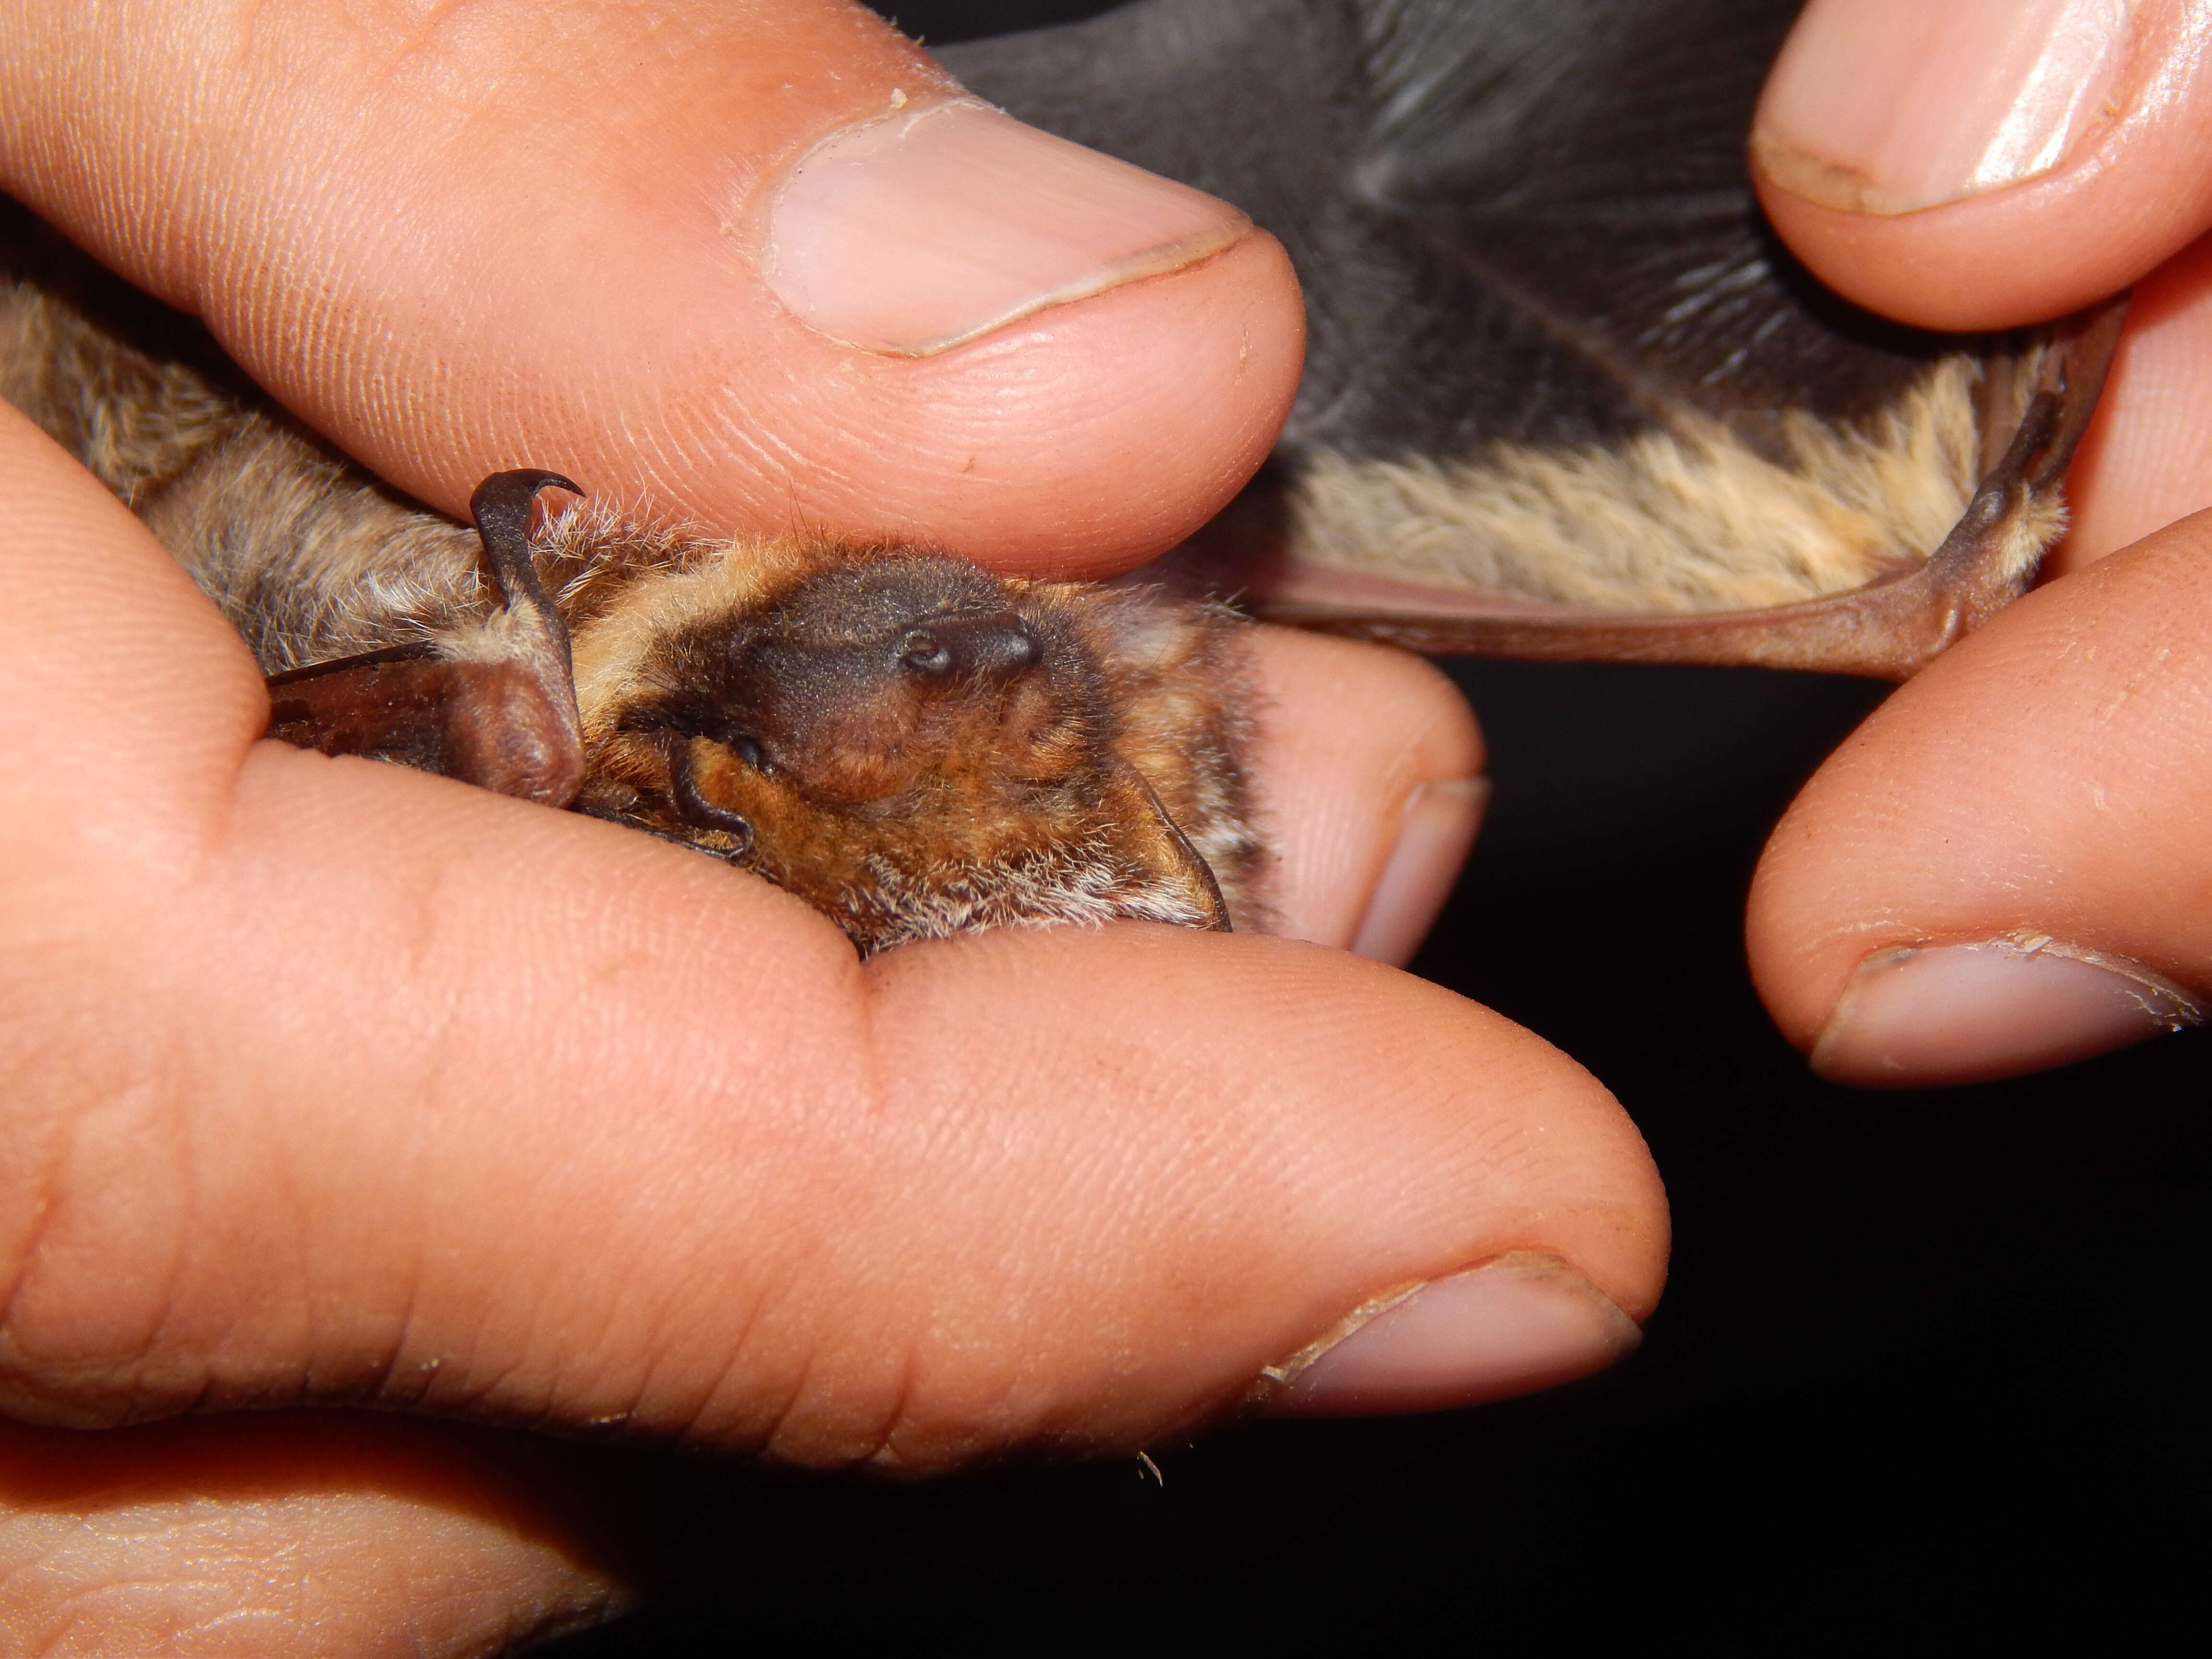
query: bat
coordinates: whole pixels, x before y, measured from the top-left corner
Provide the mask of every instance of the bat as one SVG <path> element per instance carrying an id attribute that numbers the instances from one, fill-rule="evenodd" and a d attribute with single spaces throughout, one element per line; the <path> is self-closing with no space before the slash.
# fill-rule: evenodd
<path id="1" fill-rule="evenodd" d="M 136 511 L 252 645 L 269 679 L 271 736 L 320 751 L 383 758 L 629 826 L 762 874 L 836 920 L 863 952 L 984 927 L 1138 918 L 1220 930 L 1263 921 L 1261 844 L 1251 828 L 1242 761 L 1249 726 L 1242 622 L 1218 605 L 1171 599 L 1152 589 L 1008 579 L 924 549 L 732 539 L 635 526 L 579 502 L 532 532 L 540 492 L 582 493 L 564 476 L 529 468 L 494 474 L 474 494 L 475 534 L 394 495 L 258 395 L 198 326 L 97 268 L 22 210 L 0 203 L 0 394 L 26 411 Z"/>
<path id="2" fill-rule="evenodd" d="M 1945 337 L 1888 325 L 1824 293 L 1788 259 L 1758 219 L 1742 158 L 1752 105 L 1794 0 L 1511 0 L 1482 7 L 1401 0 L 1146 0 L 1084 23 L 951 47 L 942 56 L 971 88 L 1026 119 L 1240 203 L 1285 241 L 1305 284 L 1312 331 L 1307 376 L 1273 459 L 1233 507 L 1156 571 L 1164 586 L 1229 593 L 1258 616 L 1431 652 L 1774 665 L 1904 678 L 2021 591 L 2065 523 L 2060 484 L 2118 338 L 2119 307 L 2016 336 Z M 328 752 L 374 755 L 630 826 L 762 873 L 837 920 L 864 952 L 976 927 L 1134 916 L 1208 927 L 1264 925 L 1264 848 L 1252 829 L 1242 758 L 1250 725 L 1237 622 L 1222 605 L 1152 590 L 1009 580 L 927 549 L 755 541 L 639 528 L 577 501 L 532 527 L 543 492 L 582 493 L 560 473 L 523 468 L 484 481 L 470 532 L 395 495 L 269 404 L 197 326 L 94 268 L 17 209 L 0 219 L 0 386 L 137 511 L 246 636 L 269 676 L 272 736 Z"/>
<path id="3" fill-rule="evenodd" d="M 1185 577 L 1267 618 L 1434 653 L 1792 667 L 1904 678 L 2023 591 L 2066 523 L 2060 486 L 2118 337 L 2118 304 L 2045 330 L 1998 337 L 1943 337 L 1888 325 L 1825 292 L 1781 250 L 1757 212 L 1744 155 L 1755 100 L 1799 0 L 1144 0 L 1082 23 L 951 46 L 939 54 L 973 92 L 1030 122 L 1236 202 L 1286 244 L 1307 295 L 1310 350 L 1297 401 L 1271 463 L 1254 488 L 1176 559 Z"/>

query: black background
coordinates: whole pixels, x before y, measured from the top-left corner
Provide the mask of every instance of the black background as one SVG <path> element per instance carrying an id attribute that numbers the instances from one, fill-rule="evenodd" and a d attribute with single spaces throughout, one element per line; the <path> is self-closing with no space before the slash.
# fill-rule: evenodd
<path id="1" fill-rule="evenodd" d="M 1586 1063 L 1632 1111 L 1667 1176 L 1679 1237 L 1670 1289 L 1638 1355 L 1613 1372 L 1551 1395 L 1468 1413 L 1388 1421 L 1248 1425 L 1158 1455 L 1163 1486 L 1131 1464 L 992 1475 L 909 1488 L 788 1476 L 652 1454 L 576 1449 L 580 1474 L 659 1485 L 638 1545 L 683 1586 L 625 1623 L 558 1644 L 565 1658 L 832 1651 L 1087 1653 L 1200 1644 L 1226 1652 L 1533 1654 L 1659 1641 L 1707 1654 L 1984 1651 L 2012 1645 L 2112 1651 L 2194 1626 L 2204 1583 L 2212 1438 L 2198 1360 L 2212 1134 L 2205 1110 L 2209 1031 L 2014 1084 L 1924 1094 L 1866 1095 L 1820 1085 L 1772 1031 L 1750 990 L 1739 939 L 1743 892 L 1763 836 L 1797 784 L 1881 694 L 1863 682 L 1742 672 L 1473 663 L 1454 665 L 1490 738 L 1497 798 L 1481 844 L 1416 970 L 1523 1022 Z M 932 41 L 1102 9 L 1082 0 L 941 0 L 882 8 Z"/>

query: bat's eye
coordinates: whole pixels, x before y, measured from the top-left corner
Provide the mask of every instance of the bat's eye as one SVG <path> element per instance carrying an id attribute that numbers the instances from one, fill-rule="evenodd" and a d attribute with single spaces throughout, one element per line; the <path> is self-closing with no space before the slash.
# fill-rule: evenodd
<path id="1" fill-rule="evenodd" d="M 754 769 L 762 769 L 762 752 L 758 742 L 750 736 L 741 734 L 732 734 L 721 739 L 723 746 L 744 765 Z"/>

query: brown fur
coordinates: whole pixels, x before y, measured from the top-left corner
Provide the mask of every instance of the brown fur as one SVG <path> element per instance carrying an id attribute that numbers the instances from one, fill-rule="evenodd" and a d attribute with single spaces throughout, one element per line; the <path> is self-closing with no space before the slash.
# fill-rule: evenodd
<path id="1" fill-rule="evenodd" d="M 678 837 L 727 848 L 747 865 L 842 920 L 868 949 L 986 926 L 1128 915 L 1206 926 L 1209 899 L 1176 841 L 1178 829 L 1206 860 L 1241 926 L 1255 922 L 1260 846 L 1247 824 L 1239 755 L 1248 736 L 1239 621 L 1214 608 L 1169 604 L 1149 593 L 992 577 L 968 564 L 909 550 L 781 547 L 765 559 L 718 548 L 702 562 L 639 579 L 576 635 L 578 689 L 593 777 L 583 805 Z M 931 678 L 901 671 L 899 652 L 908 639 L 967 627 L 1019 647 L 1024 658 L 999 672 L 980 661 Z M 676 803 L 670 745 L 679 744 L 701 797 L 748 824 L 750 841 L 687 824 Z"/>
<path id="2" fill-rule="evenodd" d="M 1240 757 L 1249 735 L 1241 623 L 1226 611 L 1137 591 L 996 578 L 963 562 L 908 549 L 744 541 L 637 526 L 587 502 L 552 517 L 532 545 L 571 635 L 586 774 L 580 807 L 733 860 L 824 909 L 866 950 L 980 927 L 1138 917 L 1203 927 L 1219 921 L 1214 884 L 1240 927 L 1260 921 L 1262 850 L 1249 825 Z M 0 392 L 30 415 L 145 520 L 274 673 L 365 653 L 417 646 L 450 666 L 428 674 L 511 678 L 525 648 L 483 576 L 477 537 L 380 485 L 258 397 L 197 328 L 89 264 L 1 203 Z M 696 793 L 687 809 L 677 769 Z"/>

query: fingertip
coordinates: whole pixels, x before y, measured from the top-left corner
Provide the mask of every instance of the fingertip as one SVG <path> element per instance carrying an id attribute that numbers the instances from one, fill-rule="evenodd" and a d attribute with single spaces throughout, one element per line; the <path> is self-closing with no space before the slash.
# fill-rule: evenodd
<path id="1" fill-rule="evenodd" d="M 2001 198 L 1977 199 L 1894 217 L 1845 210 L 1802 196 L 1761 173 L 1754 173 L 1754 187 L 1763 211 L 1783 242 L 1821 281 L 1858 306 L 1899 322 L 1938 332 L 1982 332 L 2057 320 L 2117 292 L 2189 239 L 2178 229 L 2142 237 L 2099 234 L 2085 242 L 2081 222 L 2096 216 L 2096 208 L 2071 207 L 2064 216 L 2075 232 L 2021 193 L 2038 188 L 2023 185 Z"/>
<path id="2" fill-rule="evenodd" d="M 830 529 L 938 544 L 991 567 L 1087 580 L 1118 574 L 1180 543 L 1224 507 L 1266 460 L 1296 394 L 1304 345 L 1304 304 L 1286 254 L 1274 237 L 1255 230 L 1191 267 L 1139 280 L 1042 312 L 939 356 L 872 362 L 870 425 L 821 432 L 822 447 L 840 459 L 817 481 L 823 520 Z M 824 416 L 794 407 L 794 428 L 811 437 Z"/>
<path id="3" fill-rule="evenodd" d="M 2020 600 L 1903 687 L 1817 773 L 1775 830 L 1754 879 L 1747 929 L 1754 976 L 1777 1023 L 1826 1076 L 1864 1086 L 1912 1087 L 1990 1079 L 2060 1065 L 2193 1023 L 2212 983 L 2212 918 L 2203 901 L 2212 872 L 2198 828 L 2212 808 L 2193 736 L 2212 686 L 2203 556 L 2212 515 L 2201 515 Z"/>
<path id="4" fill-rule="evenodd" d="M 1492 791 L 1487 778 L 1470 776 L 1435 779 L 1417 785 L 1407 797 L 1395 842 L 1391 845 L 1349 947 L 1357 954 L 1400 967 L 1412 960 L 1449 896 L 1478 833 Z"/>
<path id="5" fill-rule="evenodd" d="M 2030 937 L 1897 947 L 1876 951 L 1857 965 L 1812 1048 L 1812 1069 L 1828 1080 L 1867 1088 L 1925 1087 L 1996 1080 L 2083 1060 L 2201 1023 L 2203 1012 L 2190 995 L 2142 967 L 2046 939 Z"/>
<path id="6" fill-rule="evenodd" d="M 1265 627 L 1255 633 L 1261 708 L 1255 765 L 1258 818 L 1276 849 L 1273 896 L 1280 933 L 1395 963 L 1410 958 L 1450 891 L 1488 802 L 1481 735 L 1463 696 L 1432 664 L 1391 648 Z"/>
<path id="7" fill-rule="evenodd" d="M 1929 329 L 1976 332 L 2066 316 L 2133 283 L 2212 225 L 2212 187 L 2198 160 L 2212 131 L 2212 92 L 2204 53 L 2208 21 L 2197 7 L 2100 0 L 1971 0 L 1936 9 L 1905 0 L 1817 0 L 1805 9 L 1767 82 L 1750 144 L 1753 174 L 1770 222 L 1813 272 L 1847 297 L 1886 316 Z"/>
<path id="8" fill-rule="evenodd" d="M 1268 1414 L 1279 1416 L 1383 1415 L 1434 1411 L 1490 1402 L 1562 1384 L 1602 1370 L 1633 1352 L 1643 1339 L 1640 1327 L 1565 1262 L 1534 1251 L 1518 1252 L 1363 1306 L 1308 1351 L 1270 1371 L 1279 1385 L 1266 1403 Z"/>
<path id="9" fill-rule="evenodd" d="M 949 994 L 999 1010 L 1007 1045 L 991 1064 L 1033 1074 L 1032 1044 L 1049 1042 L 1073 1081 L 1058 1091 L 1048 1110 L 1088 1122 L 1108 1105 L 1065 1060 L 1092 1046 L 1119 1047 L 1113 1031 L 1054 1030 L 1024 1012 L 1050 996 L 1057 973 L 1078 969 L 1113 987 L 1113 1007 L 1153 1034 L 1152 1053 L 1115 1067 L 1115 1139 L 1143 1158 L 1149 1186 L 1206 1220 L 1125 1247 L 1245 1264 L 1228 1277 L 1176 1269 L 1182 1331 L 1237 1328 L 1261 1399 L 1297 1415 L 1440 1410 L 1549 1386 L 1607 1364 L 1635 1346 L 1635 1326 L 1658 1302 L 1669 1242 L 1665 1194 L 1639 1134 L 1604 1086 L 1565 1054 L 1499 1016 L 1409 976 L 1295 941 L 1127 927 L 1098 939 L 998 937 L 937 951 L 927 972 L 913 959 L 873 969 L 900 991 L 927 1000 L 902 1016 L 932 1019 Z M 1172 1065 L 1204 1109 L 1171 1139 L 1145 1132 L 1130 1066 Z M 1202 1396 L 1234 1400 L 1219 1358 L 1185 1346 L 1161 1366 L 1212 1368 Z M 1047 1191 L 1034 1197 L 1060 1216 L 1096 1197 Z M 1094 1291 L 1081 1305 L 1091 1319 L 1114 1303 Z M 1385 1349 L 1355 1332 L 1391 1327 Z M 1227 1166 L 1206 1152 L 1243 1147 Z M 1091 1181 L 1091 1193 L 1137 1188 Z M 1135 1403 L 1133 1369 L 1120 1392 Z"/>

